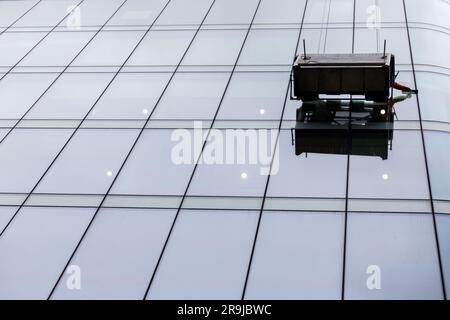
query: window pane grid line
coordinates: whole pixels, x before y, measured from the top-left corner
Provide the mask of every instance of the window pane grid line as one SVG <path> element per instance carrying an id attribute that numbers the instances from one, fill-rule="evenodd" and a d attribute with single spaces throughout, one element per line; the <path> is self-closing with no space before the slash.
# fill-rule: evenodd
<path id="1" fill-rule="evenodd" d="M 56 25 L 52 27 L 52 29 L 45 34 L 34 46 L 32 46 L 30 50 L 28 50 L 26 54 L 21 58 L 4 74 L 0 77 L 0 81 L 3 79 L 17 66 L 40 44 L 56 29 L 59 25 L 60 24 L 76 10 L 85 0 L 82 0 L 76 4 Z"/>
<path id="2" fill-rule="evenodd" d="M 63 151 L 77 131 L 77 129 L 81 126 L 82 122 L 80 122 L 79 126 L 76 128 L 49 165 L 40 178 L 31 190 L 27 195 L 22 204 L 18 207 L 16 211 L 8 221 L 0 233 L 0 240 L 3 235 L 8 228 L 19 213 L 22 207 L 42 180 L 46 174 L 50 169 L 59 156 Z M 17 125 L 26 115 L 31 109 L 45 94 L 63 73 L 63 71 L 50 85 L 38 99 L 33 104 L 16 124 Z M 124 0 L 122 3 L 105 23 L 111 19 L 128 0 Z M 1 144 L 9 135 L 15 128 L 15 126 L 9 130 L 6 134 L 0 141 Z M 80 50 L 79 55 L 89 43 L 89 42 Z M 78 55 L 73 58 L 73 62 Z M 91 40 L 96 36 L 94 35 Z"/>
<path id="3" fill-rule="evenodd" d="M 244 300 L 246 293 L 249 277 L 251 270 L 253 259 L 259 232 L 266 199 L 267 197 L 267 193 L 271 175 L 270 174 L 274 162 L 274 158 L 276 150 L 279 146 L 279 138 L 285 110 L 289 93 L 289 83 L 288 81 L 283 107 L 280 118 L 278 130 L 277 137 L 274 148 L 274 155 L 271 160 L 270 165 L 269 173 L 266 181 L 261 208 L 258 215 L 258 219 L 254 236 L 247 269 L 244 283 L 242 291 L 241 299 Z M 302 29 L 303 23 L 307 9 L 308 4 L 308 0 L 306 0 L 303 10 L 301 24 L 295 48 L 293 61 L 295 59 L 299 46 L 302 33 Z"/>
<path id="4" fill-rule="evenodd" d="M 89 45 L 96 37 L 102 29 L 99 29 L 86 43 L 72 59 L 69 63 L 62 71 L 57 73 L 57 76 L 34 102 L 27 110 L 18 120 L 6 134 L 1 138 L 0 143 L 1 144 L 17 126 L 30 112 L 33 108 L 45 95 L 61 77 L 68 69 L 71 65 L 81 54 Z M 122 7 L 128 0 L 124 0 L 118 8 L 114 12 L 105 22 L 103 26 L 107 24 Z M 0 81 L 7 75 L 6 73 L 4 76 L 0 78 Z M 3 230 L 0 234 L 0 238 L 3 232 Z M 14 66 L 11 70 L 15 69 Z"/>
<path id="5" fill-rule="evenodd" d="M 213 127 L 221 106 L 232 78 L 242 52 L 246 42 L 249 34 L 251 30 L 257 13 L 261 3 L 261 0 L 259 0 L 244 38 L 239 51 L 236 58 L 235 63 L 226 84 L 222 95 L 215 113 L 211 122 L 210 127 L 206 134 L 205 140 L 199 153 L 199 157 L 197 159 L 181 200 L 180 205 L 176 213 L 168 234 L 163 246 L 162 250 L 159 256 L 146 290 L 143 299 L 146 299 L 149 293 L 157 272 L 166 249 L 168 243 L 174 229 L 176 223 L 180 214 L 180 212 L 183 207 L 184 200 L 186 199 L 188 190 L 193 178 L 206 145 L 210 132 Z M 215 2 L 215 0 L 210 8 L 211 9 Z M 207 15 L 206 14 L 203 21 L 206 19 Z"/>
<path id="6" fill-rule="evenodd" d="M 435 211 L 430 177 L 429 168 L 427 157 L 426 147 L 424 133 L 420 104 L 419 94 L 416 94 L 415 96 L 418 108 L 419 121 L 420 125 L 421 138 L 422 148 L 425 164 L 428 188 L 431 208 L 434 234 L 435 241 L 437 253 L 440 276 L 442 288 L 442 292 L 444 300 L 447 300 L 446 288 L 440 246 L 437 228 L 436 217 Z M 417 88 L 417 84 L 414 61 L 413 53 L 410 34 L 408 18 L 405 0 L 402 0 L 404 14 L 405 18 L 407 34 L 408 43 L 413 75 L 414 84 L 414 88 Z"/>
<path id="7" fill-rule="evenodd" d="M 16 23 L 23 17 L 27 14 L 33 9 L 40 3 L 44 0 L 40 0 L 38 1 L 28 9 L 14 21 L 9 25 L 4 27 L 6 28 L 0 32 L 0 36 L 4 33 L 8 32 L 9 30 L 13 28 L 17 28 L 18 27 L 13 27 L 15 23 Z M 50 25 L 49 27 L 51 27 Z"/>

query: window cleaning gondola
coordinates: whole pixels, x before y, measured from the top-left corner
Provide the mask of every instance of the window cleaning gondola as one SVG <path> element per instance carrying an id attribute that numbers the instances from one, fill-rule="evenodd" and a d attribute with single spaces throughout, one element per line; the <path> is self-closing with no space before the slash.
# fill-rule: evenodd
<path id="1" fill-rule="evenodd" d="M 296 57 L 292 68 L 290 88 L 292 100 L 301 100 L 302 104 L 296 111 L 296 123 L 292 137 L 295 143 L 297 155 L 308 152 L 367 155 L 379 156 L 383 159 L 387 159 L 388 148 L 392 148 L 393 130 L 393 122 L 395 114 L 394 105 L 408 98 L 417 91 L 396 82 L 395 63 L 395 55 L 385 52 L 386 42 L 383 53 L 363 54 L 306 54 L 305 42 L 303 41 L 304 50 L 303 55 Z M 401 90 L 403 94 L 394 97 L 394 89 Z"/>

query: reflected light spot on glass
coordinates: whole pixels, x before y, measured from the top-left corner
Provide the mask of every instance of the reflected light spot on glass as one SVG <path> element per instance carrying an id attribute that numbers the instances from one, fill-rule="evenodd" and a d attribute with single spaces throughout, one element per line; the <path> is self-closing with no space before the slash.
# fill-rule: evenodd
<path id="1" fill-rule="evenodd" d="M 265 109 L 260 109 L 259 111 L 262 116 L 265 112 Z"/>
<path id="2" fill-rule="evenodd" d="M 243 172 L 242 174 L 241 172 L 241 177 L 242 179 L 246 179 L 247 177 L 247 173 Z"/>
<path id="3" fill-rule="evenodd" d="M 106 174 L 108 177 L 111 177 L 113 173 L 111 172 L 113 171 L 107 171 Z"/>
<path id="4" fill-rule="evenodd" d="M 385 174 L 382 175 L 382 179 L 384 180 L 388 180 L 389 176 L 389 175 L 385 173 Z"/>

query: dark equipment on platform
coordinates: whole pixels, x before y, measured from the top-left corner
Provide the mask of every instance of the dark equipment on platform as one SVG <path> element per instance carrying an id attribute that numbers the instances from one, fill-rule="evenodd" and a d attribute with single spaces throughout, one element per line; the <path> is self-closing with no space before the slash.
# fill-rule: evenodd
<path id="1" fill-rule="evenodd" d="M 317 101 L 313 102 L 306 102 L 297 111 L 307 110 L 304 115 L 297 115 L 297 117 L 303 117 L 303 121 L 296 121 L 296 126 L 291 130 L 292 138 L 292 142 L 295 146 L 295 155 L 312 153 L 327 154 L 347 154 L 367 156 L 377 156 L 384 160 L 388 158 L 388 151 L 392 149 L 393 131 L 393 118 L 392 109 L 385 103 L 377 103 L 375 108 L 370 104 L 363 101 L 352 101 L 342 105 L 340 101 Z M 348 116 L 339 116 L 338 113 L 350 107 L 349 104 L 355 104 L 354 109 L 354 116 L 350 127 Z M 369 115 L 377 113 L 376 117 Z M 372 108 L 378 111 L 371 111 Z M 327 110 L 334 110 L 330 112 Z"/>
<path id="2" fill-rule="evenodd" d="M 392 149 L 393 125 L 395 114 L 394 104 L 408 98 L 417 91 L 396 82 L 395 63 L 395 55 L 385 52 L 386 46 L 385 40 L 383 53 L 363 54 L 306 54 L 305 40 L 303 40 L 304 54 L 295 58 L 291 73 L 290 92 L 290 100 L 302 100 L 302 105 L 296 110 L 296 126 L 292 130 L 292 142 L 295 146 L 295 154 L 310 153 L 352 154 L 357 155 L 378 156 L 385 160 L 388 156 L 388 150 Z M 401 90 L 405 95 L 393 96 L 393 89 Z M 329 97 L 325 95 L 344 95 L 344 98 Z"/>
<path id="3" fill-rule="evenodd" d="M 387 101 L 390 94 L 390 89 L 394 81 L 395 75 L 395 59 L 393 54 L 316 54 L 305 57 L 300 55 L 295 62 L 292 69 L 293 80 L 291 83 L 293 86 L 293 99 L 306 101 L 319 99 L 319 94 L 338 95 L 342 94 L 361 95 L 365 95 L 365 100 L 382 101 Z"/>

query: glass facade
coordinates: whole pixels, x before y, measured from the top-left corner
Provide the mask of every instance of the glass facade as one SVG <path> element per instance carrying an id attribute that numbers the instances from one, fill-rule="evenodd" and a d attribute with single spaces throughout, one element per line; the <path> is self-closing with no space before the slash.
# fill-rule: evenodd
<path id="1" fill-rule="evenodd" d="M 446 299 L 450 291 L 450 57 L 450 3 L 442 0 L 8 0 L 0 1 L 0 299 Z M 386 39 L 386 51 L 395 54 L 399 82 L 419 90 L 418 95 L 397 104 L 391 148 L 386 159 L 364 155 L 315 153 L 295 155 L 291 133 L 301 101 L 289 100 L 290 71 L 294 57 L 303 53 L 303 39 L 308 53 L 381 53 Z M 245 134 L 243 150 L 230 134 Z M 179 150 L 181 138 L 189 139 L 189 149 Z"/>

